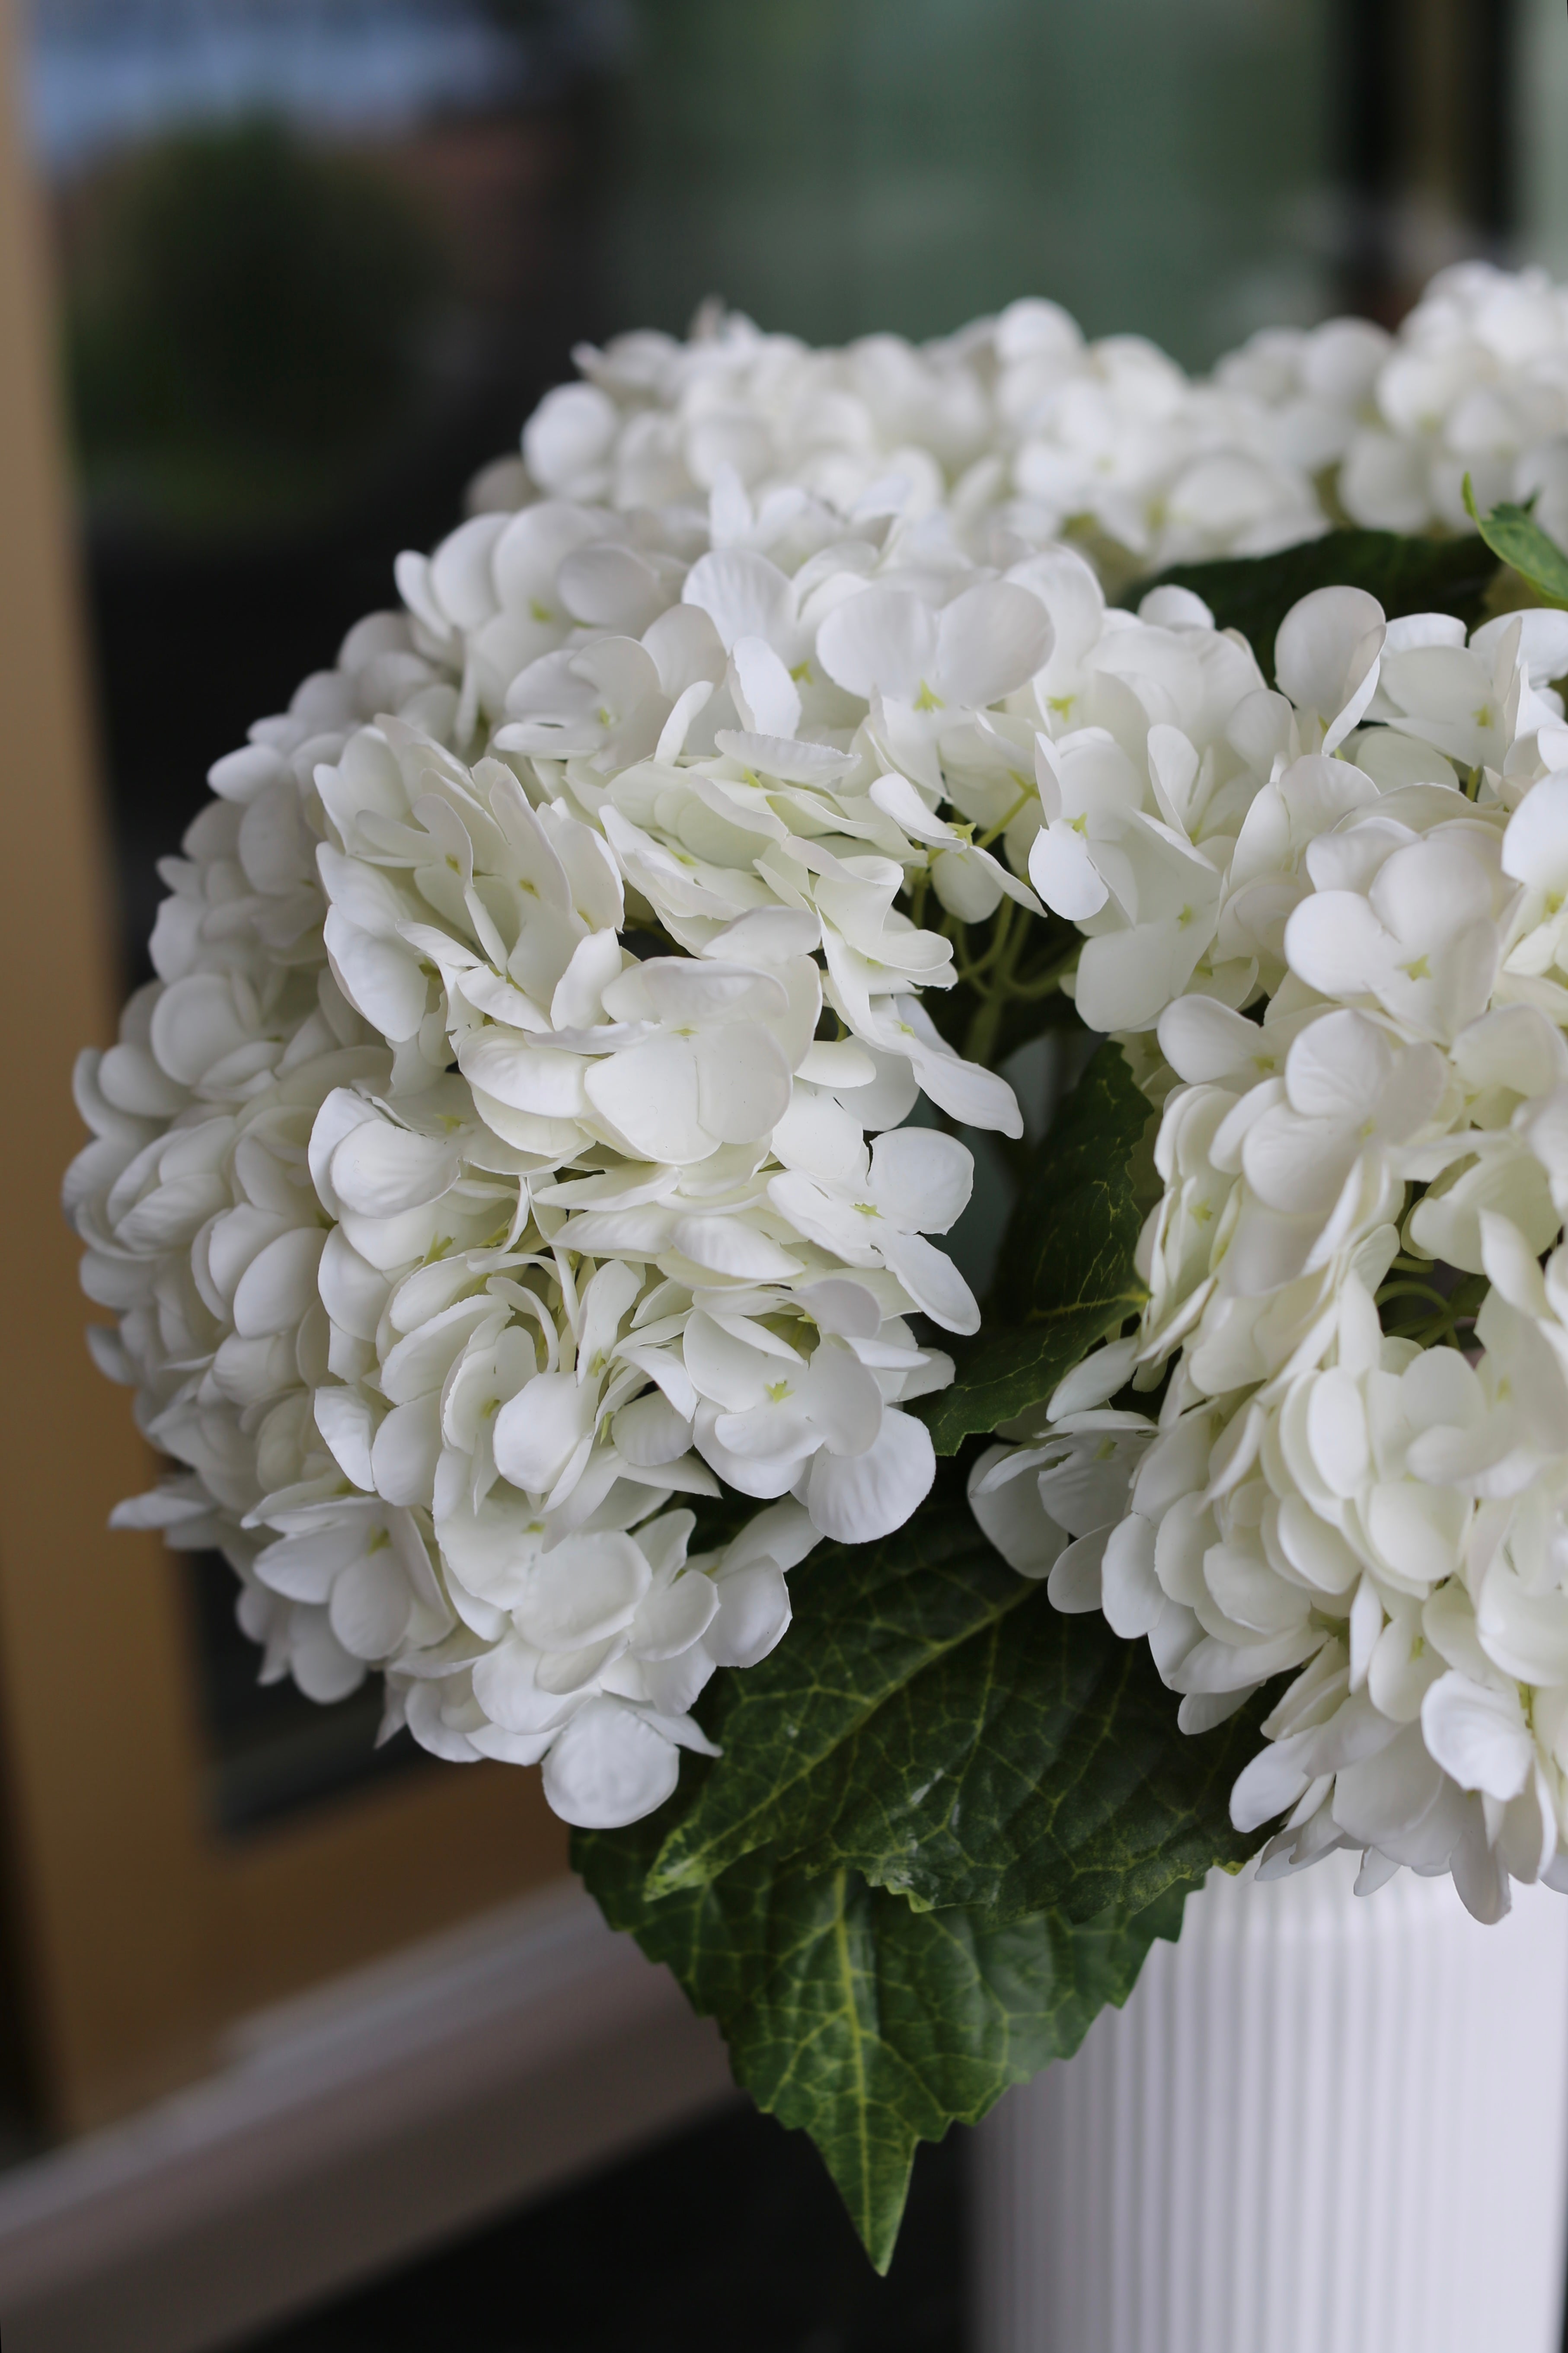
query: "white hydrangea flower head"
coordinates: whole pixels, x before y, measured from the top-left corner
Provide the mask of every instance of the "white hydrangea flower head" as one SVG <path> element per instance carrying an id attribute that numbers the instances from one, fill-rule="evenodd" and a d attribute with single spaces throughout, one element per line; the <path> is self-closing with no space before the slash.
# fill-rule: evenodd
<path id="1" fill-rule="evenodd" d="M 642 332 L 576 354 L 584 380 L 550 394 L 525 430 L 522 456 L 489 469 L 475 493 L 481 503 L 512 507 L 536 496 L 633 510 L 700 506 L 732 474 L 759 514 L 775 517 L 812 496 L 847 514 L 946 508 L 964 545 L 1001 567 L 1064 536 L 1080 543 L 1117 587 L 1138 573 L 1211 556 L 1262 554 L 1319 535 L 1337 521 L 1402 532 L 1467 531 L 1466 475 L 1482 509 L 1504 499 L 1536 500 L 1535 515 L 1551 535 L 1568 542 L 1568 293 L 1542 273 L 1469 261 L 1441 271 L 1394 335 L 1364 320 L 1335 319 L 1313 329 L 1266 329 L 1197 379 L 1145 339 L 1122 334 L 1090 343 L 1059 305 L 1030 297 L 947 338 L 920 345 L 879 335 L 836 351 L 816 351 L 710 305 L 685 341 Z"/>
<path id="2" fill-rule="evenodd" d="M 1512 272 L 1474 260 L 1441 270 L 1392 337 L 1365 322 L 1340 319 L 1310 331 L 1268 331 L 1218 364 L 1215 383 L 1268 417 L 1263 437 L 1279 456 L 1317 480 L 1331 510 L 1363 526 L 1407 533 L 1471 528 L 1463 489 L 1468 475 L 1481 511 L 1505 500 L 1535 500 L 1535 518 L 1559 542 L 1568 537 L 1568 292 L 1537 268 Z"/>
<path id="3" fill-rule="evenodd" d="M 1029 298 L 950 337 L 918 345 L 890 335 L 869 336 L 839 351 L 816 351 L 710 306 L 700 313 L 689 342 L 642 332 L 575 353 L 584 380 L 550 393 L 523 432 L 522 464 L 504 459 L 483 477 L 476 497 L 502 508 L 532 495 L 634 509 L 700 505 L 732 475 L 764 516 L 815 497 L 852 516 L 948 509 L 966 543 L 1006 560 L 1071 534 L 1106 551 L 1116 576 L 1214 554 L 1260 554 L 1322 533 L 1328 522 L 1311 478 L 1343 446 L 1343 429 L 1325 455 L 1325 426 L 1308 417 L 1311 396 L 1287 419 L 1247 385 L 1195 381 L 1149 341 L 1121 334 L 1090 343 L 1059 305 Z M 1328 415 L 1349 365 L 1319 364 L 1315 406 Z"/>
<path id="4" fill-rule="evenodd" d="M 157 978 L 129 1008 L 121 1045 L 83 1063 L 80 1100 L 97 1134 L 70 1179 L 90 1292 L 121 1318 L 95 1343 L 182 1473 L 126 1514 L 229 1555 L 267 1672 L 329 1698 L 381 1671 L 388 1715 L 440 1755 L 543 1761 L 552 1801 L 582 1823 L 628 1820 L 668 1795 L 680 1746 L 704 1745 L 689 1708 L 715 1666 L 751 1663 L 788 1625 L 786 1573 L 821 1536 L 862 1543 L 902 1525 L 935 1475 L 930 1436 L 908 1406 L 952 1373 L 928 1333 L 975 1329 L 974 1299 L 936 1243 L 968 1200 L 971 1156 L 952 1135 L 904 1124 L 921 1093 L 955 1122 L 1022 1132 L 1010 1088 L 942 1039 L 919 999 L 956 978 L 952 939 L 906 912 L 911 882 L 967 912 L 1041 908 L 1024 875 L 1037 799 L 1021 756 L 1056 640 L 1049 588 L 977 574 L 943 518 L 910 508 L 847 519 L 811 492 L 755 509 L 728 469 L 707 511 L 660 519 L 551 500 L 466 522 L 433 555 L 399 564 L 406 613 L 361 625 L 340 661 L 213 772 L 218 797 L 191 828 L 153 942 Z M 1005 799 L 999 852 L 942 813 L 947 744 L 970 747 L 976 805 Z M 764 1507 L 728 1548 L 693 1554 L 690 1498 L 727 1492 Z M 1079 565 L 1074 589 L 1110 626 Z"/>
<path id="5" fill-rule="evenodd" d="M 1363 1890 L 1401 1866 L 1451 1873 L 1479 1917 L 1500 1916 L 1512 1879 L 1568 1881 L 1568 1280 L 1561 1240 L 1568 1178 L 1563 887 L 1568 877 L 1568 737 L 1551 678 L 1568 672 L 1568 616 L 1529 612 L 1466 633 L 1442 616 L 1389 624 L 1359 591 L 1330 590 L 1302 601 L 1279 631 L 1278 694 L 1242 709 L 1228 733 L 1269 765 L 1220 863 L 1217 941 L 1264 976 L 1249 1019 L 1215 992 L 1175 988 L 1153 1018 L 1162 1063 L 1149 1072 L 1161 1197 L 1143 1227 L 1138 1264 L 1150 1295 L 1137 1329 L 1087 1357 L 1033 1425 L 1004 1432 L 971 1478 L 975 1514 L 1005 1556 L 1068 1609 L 1099 1609 L 1124 1638 L 1146 1638 L 1187 1730 L 1203 1731 L 1273 1678 L 1296 1671 L 1232 1799 L 1244 1831 L 1287 1814 L 1264 1868 L 1297 1868 L 1342 1845 L 1363 1849 Z M 1124 1399 L 1163 1388 L 1155 1415 Z M 1100 872 L 1091 799 L 1088 871 Z"/>
<path id="6" fill-rule="evenodd" d="M 215 797 L 166 870 L 150 984 L 78 1084 L 94 1136 L 68 1185 L 91 1295 L 117 1318 L 92 1344 L 179 1472 L 126 1514 L 231 1558 L 265 1668 L 326 1699 L 383 1673 L 388 1716 L 441 1756 L 542 1762 L 552 1803 L 584 1824 L 631 1820 L 668 1794 L 708 1676 L 759 1660 L 788 1627 L 788 1573 L 817 1540 L 871 1541 L 904 1524 L 935 1473 L 916 1400 L 952 1377 L 941 1336 L 977 1326 L 969 1288 L 939 1244 L 969 1198 L 970 1155 L 940 1124 L 1022 1133 L 1010 1087 L 940 1032 L 928 997 L 969 976 L 966 926 L 992 925 L 990 954 L 1081 934 L 1054 971 L 1089 1027 L 1124 1038 L 1160 1117 L 1141 1329 L 1103 1350 L 980 1467 L 975 1508 L 1016 1564 L 1151 1642 L 1193 1728 L 1296 1665 L 1240 1818 L 1306 1761 L 1281 1861 L 1360 1837 L 1368 1868 L 1451 1868 L 1482 1912 L 1559 1852 L 1557 1501 L 1568 1497 L 1555 1249 L 1568 1203 L 1568 728 L 1550 681 L 1568 671 L 1563 615 L 1393 620 L 1356 589 L 1320 590 L 1280 629 L 1274 686 L 1195 596 L 1167 586 L 1119 611 L 1098 577 L 1312 537 L 1373 478 L 1422 482 L 1420 525 L 1461 525 L 1456 484 L 1552 496 L 1561 298 L 1543 279 L 1448 272 L 1394 339 L 1352 322 L 1258 339 L 1201 384 L 1135 338 L 1090 344 L 1054 305 L 1027 301 L 936 345 L 880 337 L 824 353 L 714 311 L 689 339 L 622 337 L 544 404 L 441 547 L 398 562 L 403 611 L 361 623 L 326 671 L 212 771 Z M 738 1537 L 705 1549 L 697 1512 L 721 1493 L 756 1506 Z M 1382 1332 L 1378 1297 L 1424 1299 L 1432 1333 Z M 1399 1772 L 1438 1797 L 1418 1839 L 1390 1794 Z"/>

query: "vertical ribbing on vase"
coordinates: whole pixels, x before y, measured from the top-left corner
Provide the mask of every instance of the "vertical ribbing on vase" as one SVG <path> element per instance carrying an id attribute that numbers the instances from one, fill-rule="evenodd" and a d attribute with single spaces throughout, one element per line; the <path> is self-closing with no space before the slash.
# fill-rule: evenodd
<path id="1" fill-rule="evenodd" d="M 1557 2353 L 1568 2179 L 1568 1901 L 1542 1890 L 1519 1890 L 1514 1915 L 1489 1931 L 1465 1915 L 1449 1883 L 1401 1875 L 1371 1900 L 1351 1896 L 1354 1865 L 1337 1855 L 1300 1878 L 1263 1884 L 1218 1873 L 1189 1905 L 1180 1946 L 1157 1945 L 1124 2011 L 1102 2013 L 1078 2056 L 1007 2097 L 977 2133 L 973 2175 L 977 2353 L 1470 2353 L 1493 2343 L 1516 2353 Z"/>
<path id="2" fill-rule="evenodd" d="M 1137 2340 L 1142 2353 L 1159 2353 L 1161 2311 L 1160 2283 L 1168 2261 L 1163 2232 L 1163 2216 L 1155 2190 L 1158 2178 L 1159 2152 L 1169 2138 L 1172 2088 L 1167 2075 L 1145 2065 L 1140 2071 L 1145 2094 L 1141 2112 L 1142 2135 L 1129 2160 L 1135 2176 L 1134 2227 L 1125 2258 L 1130 2279 L 1129 2291 L 1136 2297 L 1140 2332 Z M 1157 2010 L 1156 2026 L 1169 2017 L 1172 1988 L 1165 1986 L 1163 2006 Z M 1135 2016 L 1131 2031 L 1142 2031 Z"/>

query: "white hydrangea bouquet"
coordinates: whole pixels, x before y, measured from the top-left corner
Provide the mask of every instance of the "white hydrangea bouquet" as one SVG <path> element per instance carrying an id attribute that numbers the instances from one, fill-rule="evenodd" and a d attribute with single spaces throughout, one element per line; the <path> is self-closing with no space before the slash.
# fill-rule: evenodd
<path id="1" fill-rule="evenodd" d="M 1089 347 L 1051 305 L 1027 302 L 942 344 L 815 353 L 728 317 L 587 353 L 434 556 L 400 561 L 400 596 L 213 771 L 116 1044 L 78 1073 L 91 1142 L 68 1177 L 100 1360 L 174 1472 L 119 1517 L 228 1557 L 263 1670 L 327 1702 L 381 1674 L 386 1721 L 442 1758 L 538 1765 L 592 1891 L 722 2024 L 742 2082 L 819 2144 L 876 2262 L 889 2260 L 914 2147 L 1075 2045 L 1215 1863 L 1287 1871 L 1352 1845 L 1369 1892 L 1400 1868 L 1452 1875 L 1472 1912 L 1497 1919 L 1514 1880 L 1568 1881 L 1568 562 L 1517 499 L 1568 493 L 1568 295 L 1475 269 L 1440 280 L 1395 343 L 1355 322 L 1259 341 L 1201 385 L 1130 338 Z M 969 1199 L 976 1131 L 1008 1162 L 1016 1200 L 984 1306 L 940 1245 Z M 1046 1034 L 1079 1084 L 1029 1133 L 1007 1071 Z"/>

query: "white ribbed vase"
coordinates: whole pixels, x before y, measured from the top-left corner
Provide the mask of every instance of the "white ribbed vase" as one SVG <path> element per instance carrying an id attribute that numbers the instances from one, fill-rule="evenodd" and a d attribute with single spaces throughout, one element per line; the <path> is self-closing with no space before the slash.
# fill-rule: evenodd
<path id="1" fill-rule="evenodd" d="M 1352 1896 L 1354 1861 L 1336 1854 L 1300 1877 L 1261 1884 L 1216 1873 L 1188 1906 L 1179 1946 L 1157 1945 L 1125 2010 L 1102 2012 L 1078 2056 L 1007 2096 L 976 2133 L 973 2201 L 977 2353 L 1559 2353 L 1568 2196 L 1568 1897 L 1524 1888 L 1502 1925 L 1482 1929 L 1463 1910 L 1449 1883 L 1402 1874 L 1370 1899 Z"/>

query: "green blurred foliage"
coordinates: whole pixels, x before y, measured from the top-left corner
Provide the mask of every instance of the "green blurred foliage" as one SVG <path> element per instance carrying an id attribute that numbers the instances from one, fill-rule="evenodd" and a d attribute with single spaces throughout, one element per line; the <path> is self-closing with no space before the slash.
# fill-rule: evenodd
<path id="1" fill-rule="evenodd" d="M 75 428 L 88 490 L 104 505 L 168 524 L 208 531 L 287 522 L 344 494 L 385 455 L 417 407 L 427 371 L 425 354 L 447 276 L 438 248 L 409 198 L 371 164 L 319 150 L 269 120 L 172 134 L 121 165 L 93 189 L 68 281 L 68 370 Z"/>
<path id="2" fill-rule="evenodd" d="M 1188 365 L 1205 365 L 1257 326 L 1318 318 L 1333 299 L 1328 230 L 1335 111 L 1331 12 L 1309 0 L 1099 0 L 1095 6 L 1009 0 L 632 0 L 633 68 L 621 83 L 605 159 L 615 186 L 608 267 L 619 315 L 679 329 L 710 293 L 748 311 L 764 325 L 829 343 L 879 330 L 931 336 L 1028 292 L 1062 301 L 1093 336 L 1127 330 L 1153 337 Z"/>

